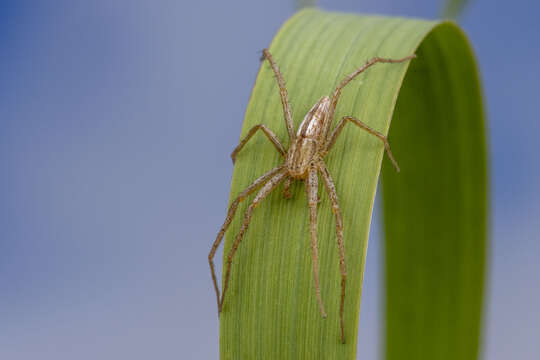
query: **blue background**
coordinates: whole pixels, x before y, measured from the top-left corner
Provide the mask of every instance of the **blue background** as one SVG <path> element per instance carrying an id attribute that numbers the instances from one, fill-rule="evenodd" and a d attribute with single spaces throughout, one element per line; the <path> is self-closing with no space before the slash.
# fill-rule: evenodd
<path id="1" fill-rule="evenodd" d="M 236 144 L 248 98 L 259 64 L 259 51 L 267 46 L 280 25 L 295 11 L 291 0 L 259 1 L 79 1 L 1 1 L 0 10 L 0 359 L 179 359 L 213 359 L 218 355 L 218 326 L 206 255 L 224 218 L 232 171 L 229 153 Z M 538 109 L 540 10 L 539 2 L 477 0 L 467 9 L 461 21 L 476 50 L 485 89 L 492 171 L 492 239 L 484 347 L 485 359 L 537 359 L 539 351 L 540 305 L 540 243 L 538 234 L 540 214 L 538 143 L 539 130 Z M 363 359 L 376 359 L 380 340 L 379 233 L 374 225 L 368 255 L 360 326 L 359 349 Z M 441 4 L 432 0 L 324 1 L 319 5 L 331 10 L 436 18 Z"/>

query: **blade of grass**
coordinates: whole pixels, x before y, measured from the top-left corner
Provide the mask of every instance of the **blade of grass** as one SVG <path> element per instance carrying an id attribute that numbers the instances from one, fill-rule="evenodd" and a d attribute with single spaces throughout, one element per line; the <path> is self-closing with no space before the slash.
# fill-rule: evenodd
<path id="1" fill-rule="evenodd" d="M 387 248 L 388 316 L 388 358 L 405 358 L 410 349 L 417 350 L 415 359 L 451 358 L 474 359 L 478 351 L 485 239 L 485 152 L 482 110 L 474 61 L 467 44 L 458 28 L 451 24 L 409 19 L 329 13 L 308 8 L 296 14 L 278 32 L 270 48 L 286 79 L 296 127 L 310 108 L 321 96 L 328 95 L 342 78 L 373 56 L 398 58 L 417 52 L 419 57 L 414 60 L 403 85 L 407 96 L 399 100 L 395 114 L 393 110 L 409 64 L 379 64 L 368 70 L 345 89 L 335 117 L 354 115 L 382 133 L 388 132 L 393 113 L 396 120 L 389 140 L 404 172 L 384 175 L 385 231 L 398 245 L 395 250 L 390 239 Z M 295 183 L 291 189 L 293 199 L 284 200 L 281 186 L 256 209 L 248 232 L 234 259 L 229 289 L 220 320 L 220 350 L 222 359 L 351 359 L 355 357 L 362 282 L 371 215 L 384 149 L 377 139 L 350 125 L 346 129 L 325 161 L 335 180 L 343 216 L 348 277 L 345 311 L 347 344 L 340 344 L 339 321 L 340 280 L 334 222 L 328 197 L 320 188 L 319 225 L 321 292 L 329 316 L 323 320 L 318 312 L 311 270 L 308 209 L 303 183 Z M 259 72 L 245 116 L 242 137 L 255 124 L 263 123 L 270 127 L 286 145 L 287 138 L 276 81 L 265 62 Z M 231 197 L 235 196 L 257 177 L 283 161 L 265 137 L 257 134 L 238 156 L 232 180 Z M 442 211 L 434 211 L 432 192 L 399 198 L 409 187 L 422 189 L 427 181 L 434 188 L 441 184 Z M 229 252 L 248 202 L 241 207 L 227 234 L 224 253 Z M 421 292 L 392 274 L 406 267 L 414 269 Z M 433 244 L 457 237 L 456 247 L 449 246 L 432 255 Z M 444 330 L 432 333 L 429 328 L 438 324 L 430 318 L 441 319 Z M 420 250 L 413 258 L 404 246 L 411 243 Z M 422 326 L 411 327 L 407 320 L 424 319 Z M 404 343 L 398 334 L 413 331 Z M 446 161 L 442 172 L 434 158 Z M 429 230 L 408 231 L 433 223 Z M 425 261 L 417 270 L 415 261 Z M 414 214 L 402 214 L 410 207 Z M 449 259 L 439 261 L 446 252 Z M 410 302 L 395 300 L 392 295 Z M 411 159 L 418 154 L 418 163 Z M 427 280 L 431 287 L 422 287 Z M 433 232 L 440 225 L 440 233 Z"/>

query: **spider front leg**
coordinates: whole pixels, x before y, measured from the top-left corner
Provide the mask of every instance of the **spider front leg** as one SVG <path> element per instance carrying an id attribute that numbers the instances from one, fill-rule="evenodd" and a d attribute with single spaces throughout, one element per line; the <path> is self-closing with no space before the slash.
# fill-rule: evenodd
<path id="1" fill-rule="evenodd" d="M 375 57 L 369 60 L 362 66 L 357 69 L 343 79 L 336 88 L 332 96 L 328 115 L 329 119 L 333 119 L 334 114 L 342 89 L 351 81 L 357 76 L 363 72 L 370 67 L 378 63 L 400 63 L 415 58 L 417 55 L 413 54 L 399 59 L 394 59 Z M 327 134 L 330 127 L 332 121 L 327 121 L 325 128 L 324 133 Z"/>
<path id="2" fill-rule="evenodd" d="M 293 122 L 291 109 L 289 103 L 287 90 L 285 86 L 285 82 L 281 73 L 278 67 L 268 49 L 263 49 L 263 59 L 267 59 L 274 73 L 278 83 L 280 94 L 286 126 L 291 144 L 294 139 L 295 139 L 295 135 Z"/>
<path id="3" fill-rule="evenodd" d="M 221 311 L 223 305 L 229 282 L 231 266 L 233 258 L 248 228 L 255 207 L 267 197 L 286 177 L 286 169 L 280 168 L 277 173 L 272 178 L 271 177 L 257 194 L 252 202 L 246 211 L 244 219 L 239 232 L 227 257 L 227 264 L 224 283 L 223 291 L 219 305 L 219 311 Z"/>
<path id="4" fill-rule="evenodd" d="M 272 143 L 281 155 L 284 156 L 287 154 L 283 146 L 277 137 L 269 128 L 262 124 L 259 124 L 252 127 L 246 136 L 240 141 L 239 145 L 235 148 L 231 154 L 231 157 L 234 165 L 238 153 L 250 139 L 258 130 L 262 130 L 266 136 Z"/>
<path id="5" fill-rule="evenodd" d="M 306 190 L 310 212 L 310 226 L 311 240 L 312 260 L 313 274 L 314 278 L 316 295 L 320 311 L 323 318 L 327 316 L 325 311 L 320 292 L 319 270 L 318 255 L 317 224 L 318 226 L 317 216 L 318 194 L 318 175 L 316 166 L 313 163 L 310 167 L 308 176 L 306 182 Z"/>
<path id="6" fill-rule="evenodd" d="M 324 154 L 328 153 L 336 141 L 347 121 L 349 121 L 362 129 L 375 136 L 379 138 L 383 143 L 388 156 L 394 166 L 399 173 L 400 169 L 390 149 L 390 146 L 386 136 L 375 130 L 371 128 L 364 123 L 353 117 L 347 116 L 342 118 L 328 138 L 324 152 Z"/>
<path id="7" fill-rule="evenodd" d="M 345 336 L 343 315 L 347 274 L 343 236 L 343 225 L 342 218 L 335 186 L 332 178 L 322 159 L 319 163 L 319 170 L 321 171 L 323 182 L 330 199 L 332 206 L 332 210 L 335 215 L 337 241 L 340 259 L 341 285 L 340 316 L 341 337 L 342 343 L 345 343 Z"/>
<path id="8" fill-rule="evenodd" d="M 220 298 L 220 293 L 214 266 L 213 259 L 226 231 L 233 219 L 238 207 L 239 203 L 246 199 L 253 192 L 282 170 L 284 166 L 280 166 L 271 170 L 258 178 L 239 195 L 235 199 L 231 204 L 228 210 L 226 218 L 213 244 L 208 256 L 208 259 L 211 271 L 212 278 L 217 298 L 218 310 L 218 315 L 221 311 Z"/>

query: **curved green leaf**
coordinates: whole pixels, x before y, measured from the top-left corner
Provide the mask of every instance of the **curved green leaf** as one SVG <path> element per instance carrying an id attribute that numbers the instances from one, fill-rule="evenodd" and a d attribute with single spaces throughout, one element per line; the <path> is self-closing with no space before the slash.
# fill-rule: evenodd
<path id="1" fill-rule="evenodd" d="M 346 115 L 355 116 L 385 134 L 394 118 L 389 140 L 403 172 L 396 173 L 385 167 L 383 176 L 386 247 L 387 314 L 386 319 L 386 355 L 390 359 L 474 359 L 478 354 L 482 305 L 486 234 L 486 155 L 481 97 L 474 61 L 467 40 L 454 24 L 411 19 L 353 15 L 308 9 L 300 12 L 284 24 L 273 41 L 270 49 L 286 80 L 296 127 L 310 108 L 321 96 L 329 95 L 342 78 L 373 56 L 397 58 L 415 53 L 419 56 L 409 64 L 378 64 L 369 69 L 344 90 L 336 112 L 336 119 Z M 340 280 L 334 220 L 329 200 L 321 186 L 319 212 L 319 240 L 321 291 L 328 315 L 326 319 L 320 317 L 315 296 L 311 265 L 308 209 L 303 182 L 293 183 L 291 200 L 283 199 L 281 185 L 256 209 L 246 236 L 234 259 L 229 289 L 221 316 L 220 349 L 222 359 L 355 359 L 362 282 L 369 229 L 378 178 L 383 158 L 383 147 L 379 140 L 349 124 L 325 160 L 335 180 L 344 222 L 348 283 L 345 308 L 346 344 L 340 342 L 339 319 Z M 245 116 L 242 137 L 255 124 L 267 124 L 288 147 L 287 133 L 283 118 L 277 84 L 266 61 L 261 66 Z M 283 161 L 263 134 L 257 134 L 240 153 L 234 171 L 231 192 L 232 199 L 260 175 Z M 226 256 L 239 229 L 248 200 L 240 208 L 227 234 L 225 245 Z"/>

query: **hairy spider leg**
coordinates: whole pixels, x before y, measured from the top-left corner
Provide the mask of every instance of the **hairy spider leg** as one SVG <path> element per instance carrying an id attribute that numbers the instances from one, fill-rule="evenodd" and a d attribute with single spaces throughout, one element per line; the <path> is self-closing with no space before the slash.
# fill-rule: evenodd
<path id="1" fill-rule="evenodd" d="M 221 312 L 229 282 L 231 266 L 233 258 L 248 228 L 253 212 L 257 205 L 261 202 L 284 180 L 287 175 L 285 168 L 281 168 L 272 178 L 268 180 L 262 188 L 257 194 L 252 202 L 246 211 L 244 220 L 234 243 L 227 257 L 227 264 L 224 285 L 220 303 L 218 308 Z"/>
<path id="2" fill-rule="evenodd" d="M 343 88 L 358 75 L 373 65 L 377 63 L 398 63 L 406 61 L 414 58 L 417 56 L 414 54 L 403 58 L 397 59 L 392 59 L 376 57 L 369 59 L 365 64 L 354 71 L 344 78 L 339 84 L 334 91 L 329 109 L 328 115 L 329 121 L 326 121 L 326 127 L 323 131 L 323 134 L 328 134 L 333 118 L 336 107 Z"/>
<path id="3" fill-rule="evenodd" d="M 392 163 L 399 173 L 400 169 L 390 149 L 390 146 L 386 136 L 375 130 L 366 125 L 366 124 L 355 118 L 350 116 L 344 116 L 336 126 L 333 131 L 329 136 L 324 153 L 325 154 L 329 151 L 336 141 L 342 130 L 347 123 L 349 121 L 362 129 L 375 136 L 379 138 L 383 143 L 387 154 Z"/>
<path id="4" fill-rule="evenodd" d="M 284 183 L 284 185 L 283 196 L 287 199 L 291 198 L 290 187 L 293 180 L 293 178 L 291 177 L 287 177 Z"/>
<path id="5" fill-rule="evenodd" d="M 266 58 L 268 60 L 277 80 L 279 88 L 280 94 L 286 126 L 290 141 L 292 143 L 296 137 L 294 130 L 294 127 L 291 109 L 288 97 L 288 93 L 285 86 L 285 82 L 281 73 L 278 67 L 268 49 L 263 49 L 263 58 Z"/>
<path id="6" fill-rule="evenodd" d="M 318 166 L 319 170 L 321 173 L 324 185 L 330 199 L 332 207 L 332 211 L 335 215 L 337 243 L 339 252 L 339 257 L 341 277 L 341 288 L 340 311 L 340 317 L 341 337 L 342 343 L 345 343 L 344 318 L 343 320 L 347 273 L 343 235 L 343 223 L 336 190 L 333 180 L 323 161 L 320 159 Z"/>
<path id="7" fill-rule="evenodd" d="M 231 158 L 234 165 L 238 153 L 250 139 L 258 130 L 261 130 L 272 143 L 281 155 L 284 156 L 286 155 L 286 151 L 280 141 L 277 137 L 269 128 L 262 124 L 259 124 L 252 127 L 249 131 L 247 135 L 240 141 L 239 145 L 235 148 L 231 154 Z"/>
<path id="8" fill-rule="evenodd" d="M 258 178 L 241 193 L 235 199 L 231 204 L 228 210 L 226 218 L 213 244 L 208 256 L 208 259 L 211 271 L 212 278 L 217 298 L 218 314 L 221 312 L 220 292 L 215 271 L 213 259 L 226 231 L 233 219 L 238 207 L 239 203 L 244 200 L 252 193 L 281 171 L 283 171 L 283 165 L 280 165 L 264 174 Z"/>
<path id="9" fill-rule="evenodd" d="M 306 180 L 306 190 L 310 212 L 310 226 L 311 240 L 312 260 L 312 264 L 316 296 L 321 314 L 324 319 L 327 316 L 324 307 L 320 291 L 318 251 L 317 228 L 318 223 L 317 216 L 318 194 L 318 176 L 316 164 L 311 163 L 308 176 Z"/>

